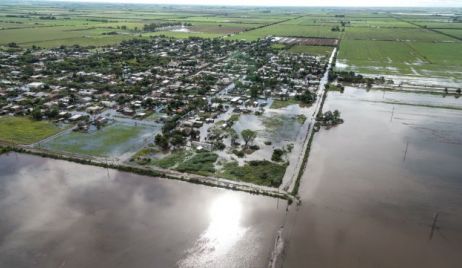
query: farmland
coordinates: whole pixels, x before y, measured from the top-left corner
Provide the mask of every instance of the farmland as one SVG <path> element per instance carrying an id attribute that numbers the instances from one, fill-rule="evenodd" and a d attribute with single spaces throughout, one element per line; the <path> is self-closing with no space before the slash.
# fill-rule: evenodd
<path id="1" fill-rule="evenodd" d="M 209 38 L 221 38 L 252 41 L 270 36 L 289 37 L 335 38 L 340 40 L 338 60 L 340 69 L 351 70 L 369 74 L 377 74 L 427 76 L 454 79 L 462 72 L 460 53 L 462 49 L 462 23 L 450 15 L 436 15 L 424 9 L 421 13 L 401 13 L 384 10 L 369 11 L 365 10 L 348 10 L 304 8 L 269 8 L 212 7 L 202 8 L 191 6 L 124 5 L 118 6 L 81 4 L 50 6 L 44 3 L 39 5 L 0 5 L 0 45 L 6 45 L 13 42 L 21 46 L 28 47 L 35 46 L 47 48 L 77 44 L 83 46 L 105 46 L 119 43 L 132 38 L 148 38 L 161 35 L 180 39 L 192 37 Z M 143 25 L 151 23 L 176 23 L 189 25 L 178 29 L 160 29 L 154 32 L 143 31 Z M 288 45 L 289 52 L 306 52 L 322 55 L 328 54 L 329 48 L 315 48 Z M 448 65 L 451 71 L 447 72 Z"/>

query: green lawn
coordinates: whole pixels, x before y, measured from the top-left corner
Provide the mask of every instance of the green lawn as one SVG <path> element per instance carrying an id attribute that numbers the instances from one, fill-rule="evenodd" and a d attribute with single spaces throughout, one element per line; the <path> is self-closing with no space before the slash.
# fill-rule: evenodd
<path id="1" fill-rule="evenodd" d="M 22 144 L 31 144 L 39 141 L 54 134 L 55 134 L 62 130 L 48 121 L 34 121 L 26 117 L 15 117 L 7 116 L 5 117 L 0 117 L 0 140 L 3 141 Z"/>

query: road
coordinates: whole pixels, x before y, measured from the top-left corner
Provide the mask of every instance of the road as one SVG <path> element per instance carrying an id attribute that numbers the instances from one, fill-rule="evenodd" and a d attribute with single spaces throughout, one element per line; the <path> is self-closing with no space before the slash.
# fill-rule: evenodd
<path id="1" fill-rule="evenodd" d="M 328 82 L 328 74 L 337 51 L 337 47 L 333 51 L 328 63 L 328 65 L 324 75 L 321 80 L 319 86 L 317 93 L 317 99 L 315 103 L 315 107 L 314 111 L 311 116 L 306 119 L 305 125 L 307 125 L 306 135 L 304 137 L 303 145 L 294 155 L 290 161 L 283 178 L 282 183 L 280 187 L 281 190 L 291 192 L 294 187 L 299 170 L 304 167 L 302 167 L 304 155 L 307 153 L 307 149 L 309 142 L 309 137 L 311 136 L 316 118 L 316 116 L 321 108 L 325 92 L 325 86 Z"/>

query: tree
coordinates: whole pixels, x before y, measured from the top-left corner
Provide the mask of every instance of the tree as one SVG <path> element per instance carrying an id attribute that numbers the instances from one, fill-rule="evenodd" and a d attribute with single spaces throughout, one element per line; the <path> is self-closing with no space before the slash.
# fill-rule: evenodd
<path id="1" fill-rule="evenodd" d="M 167 137 L 161 134 L 157 134 L 155 137 L 155 144 L 160 147 L 164 150 L 167 150 L 169 147 L 169 142 Z"/>
<path id="2" fill-rule="evenodd" d="M 39 106 L 36 106 L 33 110 L 31 114 L 33 119 L 37 120 L 41 120 L 43 115 L 42 114 L 41 110 Z"/>
<path id="3" fill-rule="evenodd" d="M 257 134 L 256 132 L 249 129 L 246 129 L 241 132 L 241 135 L 245 143 L 244 147 L 247 148 L 248 144 L 250 143 L 256 138 Z"/>
<path id="4" fill-rule="evenodd" d="M 337 110 L 336 109 L 333 113 L 333 114 L 334 119 L 339 119 L 340 117 L 340 112 Z"/>
<path id="5" fill-rule="evenodd" d="M 170 143 L 175 146 L 184 145 L 186 143 L 186 139 L 183 135 L 179 133 L 174 133 L 176 134 L 173 134 L 170 140 Z"/>
<path id="6" fill-rule="evenodd" d="M 254 99 L 258 98 L 259 90 L 259 88 L 254 86 L 254 87 L 251 88 L 250 91 L 251 98 Z"/>

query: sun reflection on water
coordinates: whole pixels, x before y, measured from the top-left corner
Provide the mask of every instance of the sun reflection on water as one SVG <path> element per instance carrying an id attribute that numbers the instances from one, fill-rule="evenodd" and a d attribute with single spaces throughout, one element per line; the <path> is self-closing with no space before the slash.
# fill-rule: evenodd
<path id="1" fill-rule="evenodd" d="M 210 223 L 208 227 L 201 235 L 192 248 L 187 251 L 185 258 L 178 263 L 179 267 L 203 267 L 212 265 L 212 262 L 219 261 L 220 257 L 225 256 L 234 245 L 242 238 L 246 231 L 246 229 L 240 225 L 242 214 L 242 206 L 241 201 L 238 196 L 228 193 L 227 193 L 214 200 L 209 209 Z"/>

